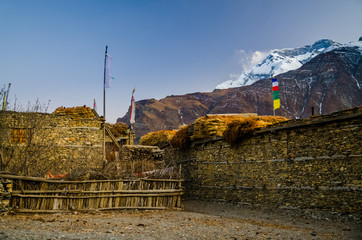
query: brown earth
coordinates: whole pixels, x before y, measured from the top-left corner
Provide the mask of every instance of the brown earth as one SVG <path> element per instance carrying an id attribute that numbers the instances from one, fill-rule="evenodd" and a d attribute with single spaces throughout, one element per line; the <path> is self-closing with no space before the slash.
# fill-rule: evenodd
<path id="1" fill-rule="evenodd" d="M 70 214 L 28 214 L 4 215 L 0 217 L 0 239 L 211 239 L 347 239 L 362 239 L 361 217 L 354 215 L 320 212 L 316 212 L 312 210 L 301 210 L 281 209 L 269 210 L 257 209 L 246 206 L 239 206 L 223 203 L 192 201 L 184 201 L 184 211 L 129 211 L 95 212 L 82 213 L 74 212 Z"/>

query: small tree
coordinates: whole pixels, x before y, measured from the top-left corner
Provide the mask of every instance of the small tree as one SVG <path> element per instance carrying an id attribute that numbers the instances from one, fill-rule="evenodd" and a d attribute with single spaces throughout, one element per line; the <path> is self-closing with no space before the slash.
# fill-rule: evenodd
<path id="1" fill-rule="evenodd" d="M 0 94 L 1 104 L 2 102 L 1 106 L 1 110 L 6 110 L 7 107 L 9 103 L 8 100 L 9 93 L 11 85 L 11 83 L 9 83 L 8 86 L 7 91 L 5 85 L 0 89 Z"/>
<path id="2" fill-rule="evenodd" d="M 52 146 L 46 140 L 49 133 L 46 129 L 42 129 L 46 120 L 46 117 L 35 113 L 25 113 L 27 114 L 13 115 L 11 119 L 15 119 L 16 124 L 11 127 L 2 121 L 1 124 L 5 126 L 1 126 L 2 136 L 0 148 L 1 158 L 0 164 L 2 170 L 9 170 L 15 173 L 25 175 L 34 175 L 34 172 L 39 172 L 37 168 L 42 167 L 42 168 L 46 167 L 46 164 L 36 164 L 40 159 L 49 158 L 50 151 L 49 151 Z"/>

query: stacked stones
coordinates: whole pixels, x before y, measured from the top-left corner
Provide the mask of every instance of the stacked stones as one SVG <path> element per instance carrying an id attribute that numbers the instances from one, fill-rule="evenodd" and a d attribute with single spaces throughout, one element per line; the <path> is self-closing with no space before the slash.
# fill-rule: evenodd
<path id="1" fill-rule="evenodd" d="M 13 186 L 12 181 L 8 179 L 0 179 L 0 212 L 6 212 L 9 210 L 10 202 L 11 195 Z"/>
<path id="2" fill-rule="evenodd" d="M 263 129 L 259 129 L 250 137 L 243 140 L 234 146 L 230 146 L 224 140 L 193 141 L 189 148 L 174 153 L 175 160 L 181 164 L 185 180 L 186 197 L 209 199 L 236 202 L 240 204 L 269 207 L 276 207 L 292 209 L 319 209 L 345 213 L 362 213 L 362 150 L 361 146 L 362 134 L 362 107 L 352 109 L 328 115 L 299 120 L 285 122 Z"/>

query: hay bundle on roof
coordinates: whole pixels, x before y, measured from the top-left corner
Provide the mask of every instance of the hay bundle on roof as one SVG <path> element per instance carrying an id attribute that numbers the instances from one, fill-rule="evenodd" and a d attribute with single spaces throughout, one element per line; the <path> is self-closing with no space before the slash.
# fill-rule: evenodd
<path id="1" fill-rule="evenodd" d="M 152 132 L 151 132 L 141 137 L 140 141 L 141 145 L 156 146 L 160 147 L 161 148 L 169 145 L 170 143 L 171 138 L 174 136 L 177 131 L 178 130 L 160 130 L 162 131 Z"/>
<path id="2" fill-rule="evenodd" d="M 238 142 L 242 139 L 251 135 L 255 130 L 255 129 L 264 127 L 280 122 L 288 120 L 287 118 L 278 116 L 260 116 L 258 117 L 252 117 L 242 118 L 236 119 L 229 123 L 226 130 L 224 131 L 223 136 L 226 141 L 230 144 L 232 145 Z"/>
<path id="3" fill-rule="evenodd" d="M 197 119 L 194 124 L 185 126 L 175 133 L 170 142 L 172 147 L 182 149 L 188 147 L 191 141 L 213 137 L 223 137 L 228 143 L 233 144 L 238 142 L 244 137 L 248 136 L 256 130 L 254 129 L 265 127 L 269 125 L 288 120 L 287 118 L 278 116 L 258 116 L 255 114 L 232 114 L 228 115 L 210 115 Z"/>
<path id="4" fill-rule="evenodd" d="M 183 149 L 189 146 L 190 142 L 191 142 L 190 137 L 190 130 L 191 126 L 189 125 L 187 125 L 182 127 L 177 131 L 171 139 L 170 141 L 170 145 L 174 148 Z"/>
<path id="5" fill-rule="evenodd" d="M 255 128 L 261 128 L 277 123 L 289 120 L 290 119 L 280 116 L 260 116 L 255 118 L 256 120 Z"/>
<path id="6" fill-rule="evenodd" d="M 211 137 L 216 137 L 214 136 L 222 137 L 224 132 L 226 129 L 228 124 L 234 120 L 239 119 L 245 115 L 211 115 L 209 116 L 202 117 L 198 119 L 197 119 L 193 125 L 193 133 L 191 137 L 190 136 L 191 140 L 195 140 L 200 139 Z"/>
<path id="7" fill-rule="evenodd" d="M 89 107 L 78 107 L 72 108 L 58 107 L 53 113 L 53 114 L 66 115 L 70 116 L 74 118 L 94 118 L 96 117 L 91 108 Z"/>
<path id="8" fill-rule="evenodd" d="M 106 123 L 107 126 L 110 130 L 114 137 L 119 137 L 128 135 L 127 134 L 127 132 L 126 132 L 128 128 L 127 124 L 120 122 L 116 122 L 118 123 L 112 124 Z"/>

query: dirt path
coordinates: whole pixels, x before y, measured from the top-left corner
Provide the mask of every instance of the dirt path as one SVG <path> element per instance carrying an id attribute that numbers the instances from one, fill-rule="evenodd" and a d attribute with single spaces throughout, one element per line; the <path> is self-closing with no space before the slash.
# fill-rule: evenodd
<path id="1" fill-rule="evenodd" d="M 347 215 L 314 213 L 306 211 L 301 212 L 282 209 L 273 211 L 240 207 L 223 203 L 192 201 L 185 201 L 185 211 L 124 211 L 60 214 L 29 214 L 7 215 L 0 217 L 0 239 L 209 239 L 335 239 L 362 239 L 361 219 L 355 216 Z"/>

